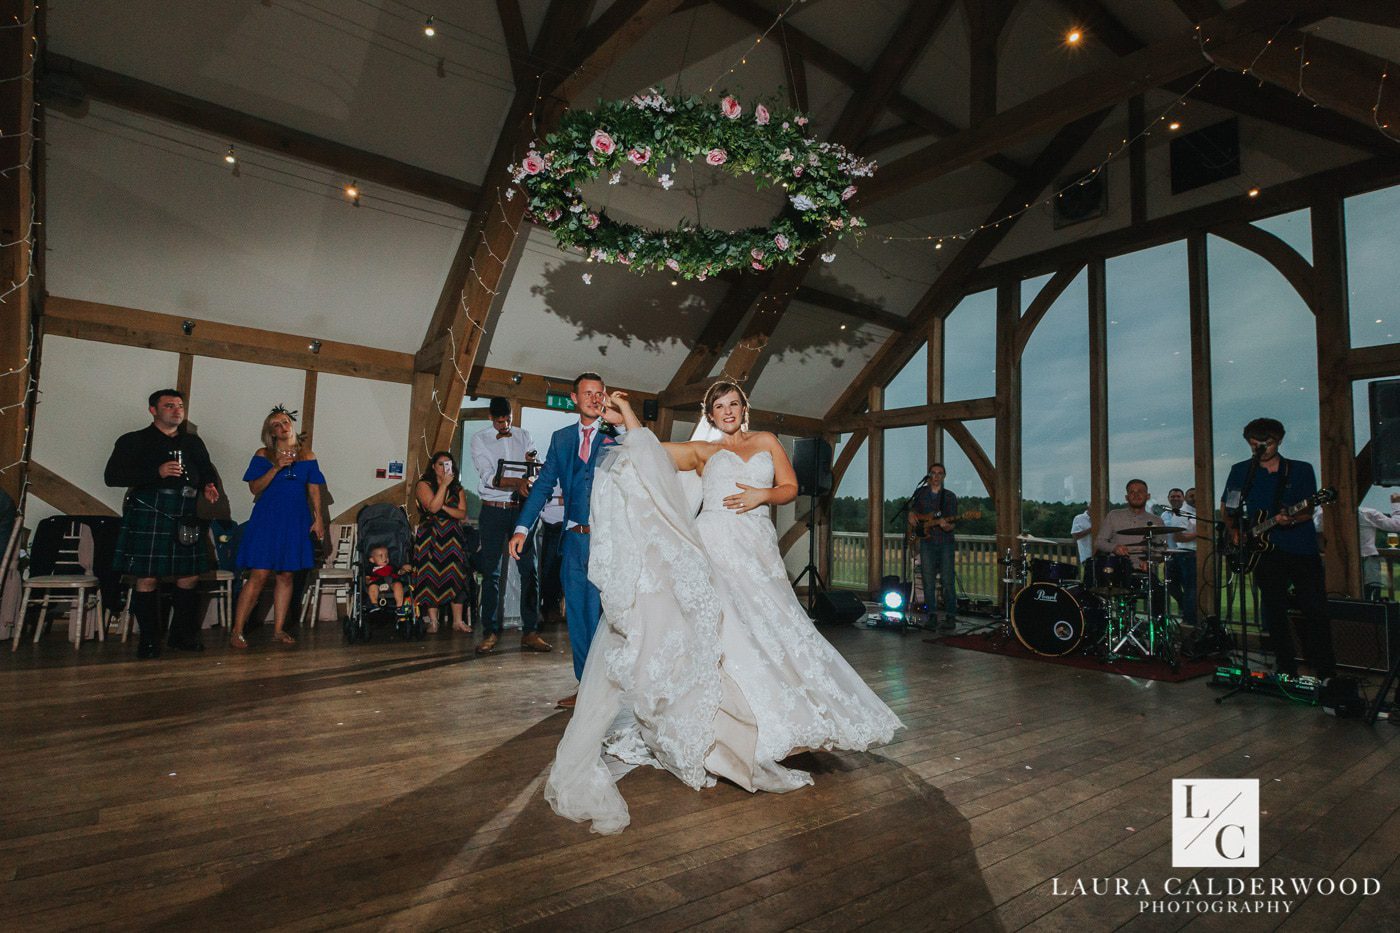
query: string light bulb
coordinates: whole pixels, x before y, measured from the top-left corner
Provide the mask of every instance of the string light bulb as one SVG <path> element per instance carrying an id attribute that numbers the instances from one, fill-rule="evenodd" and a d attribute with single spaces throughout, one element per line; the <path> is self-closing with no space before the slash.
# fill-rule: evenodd
<path id="1" fill-rule="evenodd" d="M 237 159 L 234 148 L 231 144 L 227 149 L 224 159 L 227 164 L 233 165 L 237 163 Z"/>
<path id="2" fill-rule="evenodd" d="M 343 189 L 345 194 L 357 208 L 360 204 L 360 192 L 357 185 L 357 181 L 353 181 Z"/>
<path id="3" fill-rule="evenodd" d="M 1247 193 L 1250 198 L 1256 198 L 1260 193 L 1260 189 L 1256 186 L 1249 189 Z"/>
<path id="4" fill-rule="evenodd" d="M 423 27 L 423 32 L 426 37 L 432 37 L 436 35 L 435 21 L 435 17 L 430 14 L 427 18 Z"/>
<path id="5" fill-rule="evenodd" d="M 1078 45 L 1084 36 L 1081 29 L 1074 27 L 1066 35 L 1065 40 L 1068 45 L 1073 46 Z"/>
<path id="6" fill-rule="evenodd" d="M 1169 123 L 1169 129 L 1173 131 L 1179 130 L 1181 127 L 1181 123 L 1178 121 L 1173 121 Z"/>

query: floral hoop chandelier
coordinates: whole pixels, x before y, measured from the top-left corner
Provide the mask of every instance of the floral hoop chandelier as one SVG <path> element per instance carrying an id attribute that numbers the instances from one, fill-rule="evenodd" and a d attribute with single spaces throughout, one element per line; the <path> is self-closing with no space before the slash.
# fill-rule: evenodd
<path id="1" fill-rule="evenodd" d="M 627 265 L 636 272 L 667 269 L 683 277 L 701 280 L 727 269 L 765 270 L 780 264 L 791 264 L 828 238 L 858 231 L 865 223 L 849 211 L 848 203 L 857 190 L 856 179 L 872 175 L 876 164 L 858 158 L 839 145 L 806 137 L 807 118 L 793 110 L 757 104 L 747 116 L 740 101 L 728 95 L 717 105 L 697 97 L 668 101 L 661 90 L 652 89 L 629 100 L 600 103 L 595 111 L 566 113 L 558 130 L 546 136 L 544 151 L 532 148 L 520 163 L 510 167 L 513 180 L 523 186 L 533 218 L 549 229 L 561 247 L 581 249 L 593 260 Z M 632 164 L 669 190 L 674 182 L 658 163 L 668 159 L 700 159 L 737 177 L 752 173 L 760 188 L 775 183 L 787 190 L 787 206 L 770 225 L 731 232 L 685 224 L 674 230 L 658 231 L 614 220 L 585 202 L 580 188 L 606 171 L 615 185 L 625 164 Z M 835 255 L 827 251 L 821 258 L 829 263 Z"/>

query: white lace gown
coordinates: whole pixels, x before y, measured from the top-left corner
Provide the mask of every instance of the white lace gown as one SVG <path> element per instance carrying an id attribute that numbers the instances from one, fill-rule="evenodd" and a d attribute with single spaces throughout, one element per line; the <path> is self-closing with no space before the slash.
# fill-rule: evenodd
<path id="1" fill-rule="evenodd" d="M 889 741 L 901 722 L 811 624 L 788 583 L 775 532 L 765 509 L 737 515 L 721 501 L 737 490 L 735 483 L 771 488 L 773 476 L 772 456 L 762 452 L 746 462 L 727 449 L 710 458 L 702 481 L 703 507 L 699 516 L 667 454 L 649 430 L 631 430 L 595 475 L 590 573 L 602 596 L 603 616 L 588 655 L 574 713 L 557 750 L 545 796 L 559 816 L 590 822 L 597 833 L 620 833 L 630 816 L 615 781 L 637 764 L 665 768 L 694 789 L 710 786 L 719 775 L 750 791 L 788 792 L 812 782 L 809 775 L 778 763 L 795 751 L 836 748 L 863 750 Z"/>

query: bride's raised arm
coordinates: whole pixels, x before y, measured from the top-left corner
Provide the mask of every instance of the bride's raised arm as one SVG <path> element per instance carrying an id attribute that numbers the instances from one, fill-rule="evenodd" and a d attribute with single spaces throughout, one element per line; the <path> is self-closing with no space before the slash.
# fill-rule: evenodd
<path id="1" fill-rule="evenodd" d="M 613 423 L 620 423 L 629 431 L 645 427 L 632 409 L 626 392 L 620 391 L 609 392 L 603 415 L 605 419 Z M 698 449 L 699 445 L 692 443 L 661 442 L 679 471 L 693 471 L 702 468 L 704 460 Z"/>

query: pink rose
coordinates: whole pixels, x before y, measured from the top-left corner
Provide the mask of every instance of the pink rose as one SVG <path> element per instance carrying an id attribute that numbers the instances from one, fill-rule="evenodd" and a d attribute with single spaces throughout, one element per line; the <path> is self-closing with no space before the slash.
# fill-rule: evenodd
<path id="1" fill-rule="evenodd" d="M 677 260 L 673 258 L 669 258 L 664 261 L 666 266 L 673 271 L 679 271 L 679 264 Z"/>
<path id="2" fill-rule="evenodd" d="M 635 148 L 630 149 L 627 156 L 632 163 L 639 166 L 648 162 L 651 156 L 651 151 L 650 147 L 644 147 L 640 149 Z"/>
<path id="3" fill-rule="evenodd" d="M 831 221 L 832 226 L 838 229 L 844 228 L 844 222 L 841 218 L 836 218 Z"/>
<path id="4" fill-rule="evenodd" d="M 609 155 L 615 150 L 616 145 L 612 137 L 607 133 L 600 129 L 595 131 L 591 139 L 591 146 L 593 150 L 603 155 Z"/>
<path id="5" fill-rule="evenodd" d="M 845 201 L 854 196 L 857 191 L 856 185 L 850 185 L 845 188 L 841 194 L 841 200 Z"/>
<path id="6" fill-rule="evenodd" d="M 804 116 L 800 116 L 795 118 L 794 122 L 799 126 L 804 126 L 808 124 L 809 120 Z"/>
<path id="7" fill-rule="evenodd" d="M 727 154 L 724 149 L 716 148 L 709 151 L 706 157 L 706 161 L 709 165 L 716 166 L 723 164 L 727 161 Z"/>
<path id="8" fill-rule="evenodd" d="M 770 114 L 765 105 L 760 104 L 755 107 L 755 120 L 758 125 L 767 125 L 770 120 Z"/>
<path id="9" fill-rule="evenodd" d="M 545 162 L 538 152 L 528 152 L 521 164 L 524 171 L 528 174 L 533 175 L 537 174 L 545 168 Z"/>
<path id="10" fill-rule="evenodd" d="M 793 168 L 793 172 L 794 176 L 802 176 L 804 169 L 804 167 L 800 165 L 795 165 Z"/>
<path id="11" fill-rule="evenodd" d="M 756 247 L 751 250 L 751 257 L 755 260 L 762 260 L 765 256 L 765 251 Z"/>
<path id="12" fill-rule="evenodd" d="M 557 208 L 551 208 L 543 214 L 543 219 L 548 223 L 552 223 L 558 220 L 562 216 L 562 212 Z"/>
<path id="13" fill-rule="evenodd" d="M 742 113 L 742 106 L 736 99 L 731 96 L 726 96 L 721 103 L 721 107 L 723 115 L 730 119 L 737 119 Z"/>
<path id="14" fill-rule="evenodd" d="M 758 261 L 754 261 L 750 264 L 754 270 L 761 271 L 765 271 L 766 267 L 762 263 Z"/>
<path id="15" fill-rule="evenodd" d="M 600 224 L 600 217 L 595 213 L 591 212 L 586 216 L 585 224 L 589 230 L 594 229 Z"/>
<path id="16" fill-rule="evenodd" d="M 789 243 L 788 239 L 781 233 L 774 236 L 774 244 L 779 250 L 784 251 L 788 249 Z"/>

